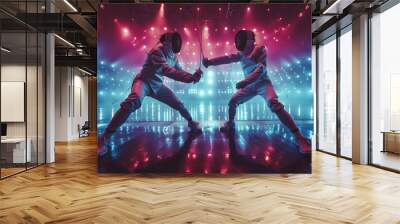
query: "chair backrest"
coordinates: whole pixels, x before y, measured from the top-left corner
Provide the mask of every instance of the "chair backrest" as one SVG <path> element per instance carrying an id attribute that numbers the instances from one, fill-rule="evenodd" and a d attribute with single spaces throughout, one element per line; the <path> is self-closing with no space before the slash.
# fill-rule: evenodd
<path id="1" fill-rule="evenodd" d="M 84 126 L 83 124 L 82 128 L 86 128 L 89 129 L 90 128 L 90 124 L 89 121 L 85 121 Z"/>

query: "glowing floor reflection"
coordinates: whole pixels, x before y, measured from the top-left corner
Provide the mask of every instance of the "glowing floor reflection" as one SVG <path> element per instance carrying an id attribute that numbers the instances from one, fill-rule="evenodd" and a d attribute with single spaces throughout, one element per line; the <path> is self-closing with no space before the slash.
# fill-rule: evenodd
<path id="1" fill-rule="evenodd" d="M 219 131 L 220 122 L 211 122 L 203 123 L 203 134 L 196 136 L 189 134 L 185 122 L 137 122 L 126 124 L 113 136 L 110 148 L 111 153 L 105 156 L 99 157 L 98 172 L 157 173 L 185 173 L 189 174 L 232 173 L 311 173 L 311 156 L 299 153 L 293 137 L 288 130 L 278 123 L 274 122 L 246 122 L 237 122 L 236 132 L 228 136 Z M 312 133 L 312 122 L 303 122 L 298 124 L 303 133 L 309 137 Z M 104 126 L 100 125 L 99 134 L 103 132 Z"/>

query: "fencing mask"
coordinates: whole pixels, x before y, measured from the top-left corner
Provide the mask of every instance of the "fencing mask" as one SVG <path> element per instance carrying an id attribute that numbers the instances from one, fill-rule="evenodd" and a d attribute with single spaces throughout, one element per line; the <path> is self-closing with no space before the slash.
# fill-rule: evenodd
<path id="1" fill-rule="evenodd" d="M 235 44 L 236 48 L 240 51 L 243 51 L 246 47 L 248 41 L 250 40 L 255 41 L 255 36 L 254 32 L 253 32 L 249 30 L 241 30 L 237 32 L 235 36 Z"/>
<path id="2" fill-rule="evenodd" d="M 176 53 L 180 52 L 182 44 L 182 40 L 181 35 L 177 32 L 166 32 L 168 33 L 164 33 L 160 38 L 160 42 L 163 43 L 167 41 L 171 42 L 172 50 L 175 54 Z"/>

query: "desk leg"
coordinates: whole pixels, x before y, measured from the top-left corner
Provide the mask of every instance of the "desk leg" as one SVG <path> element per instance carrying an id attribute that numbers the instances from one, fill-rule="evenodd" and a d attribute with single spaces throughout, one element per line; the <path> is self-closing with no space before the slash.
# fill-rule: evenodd
<path id="1" fill-rule="evenodd" d="M 380 152 L 386 152 L 386 135 L 387 134 L 383 133 L 383 150 Z"/>

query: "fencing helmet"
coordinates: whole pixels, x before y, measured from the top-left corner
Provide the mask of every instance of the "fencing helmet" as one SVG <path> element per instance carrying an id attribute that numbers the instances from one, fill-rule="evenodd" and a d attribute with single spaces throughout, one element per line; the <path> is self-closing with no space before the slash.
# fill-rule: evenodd
<path id="1" fill-rule="evenodd" d="M 171 42 L 172 50 L 175 54 L 176 53 L 180 52 L 182 44 L 182 40 L 181 35 L 177 32 L 166 32 L 168 33 L 164 33 L 160 38 L 160 42 L 163 43 L 166 41 L 167 41 Z"/>
<path id="2" fill-rule="evenodd" d="M 235 44 L 236 48 L 240 51 L 243 51 L 246 47 L 248 41 L 250 40 L 255 41 L 255 36 L 254 32 L 253 32 L 249 30 L 241 30 L 237 32 L 235 36 Z"/>

